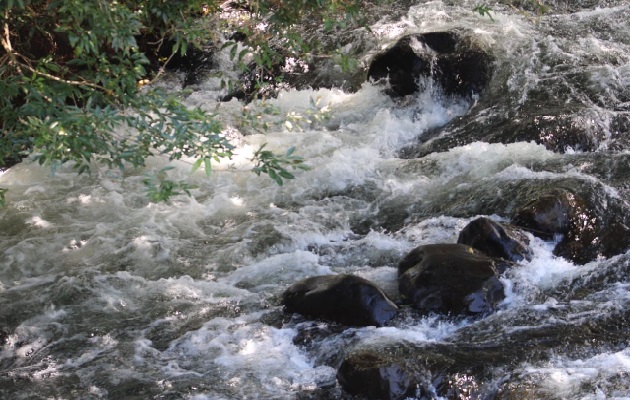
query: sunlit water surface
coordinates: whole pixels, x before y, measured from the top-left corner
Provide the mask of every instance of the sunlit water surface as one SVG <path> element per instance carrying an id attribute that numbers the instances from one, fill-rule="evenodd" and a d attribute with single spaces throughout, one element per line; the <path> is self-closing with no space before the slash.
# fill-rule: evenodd
<path id="1" fill-rule="evenodd" d="M 210 79 L 187 98 L 187 104 L 217 111 L 238 144 L 236 158 L 216 165 L 210 177 L 201 172 L 190 175 L 192 160 L 179 161 L 170 177 L 189 180 L 198 186 L 192 197 L 178 196 L 166 205 L 148 202 L 142 182 L 144 174 L 166 166 L 166 160 L 152 160 L 146 170 L 110 171 L 102 169 L 79 177 L 69 168 L 54 173 L 25 161 L 0 176 L 0 186 L 9 188 L 8 207 L 0 211 L 0 340 L 0 397 L 10 399 L 148 399 L 184 399 L 297 398 L 321 388 L 334 388 L 336 369 L 326 363 L 347 346 L 397 340 L 415 343 L 446 341 L 462 327 L 476 322 L 433 317 L 404 320 L 395 326 L 354 328 L 320 339 L 315 349 L 294 342 L 299 330 L 314 324 L 296 317 L 279 323 L 279 295 L 293 282 L 313 275 L 351 273 L 376 281 L 390 296 L 397 298 L 396 263 L 417 244 L 456 242 L 459 231 L 472 219 L 441 215 L 409 220 L 400 231 L 355 229 L 376 216 L 381 205 L 403 198 L 419 203 L 474 185 L 500 180 L 590 178 L 577 168 L 560 172 L 533 170 L 529 165 L 565 157 L 533 143 L 492 144 L 477 142 L 425 157 L 422 162 L 397 158 L 398 151 L 428 131 L 470 112 L 481 121 L 494 111 L 459 101 L 445 100 L 434 87 L 401 105 L 367 82 L 355 93 L 324 89 L 285 92 L 263 105 L 249 104 L 249 112 L 272 105 L 283 115 L 322 115 L 310 124 L 280 124 L 265 134 L 240 135 L 234 122 L 244 106 L 235 100 L 218 105 L 219 82 Z M 415 6 L 400 20 L 372 26 L 383 48 L 404 33 L 467 28 L 498 57 L 494 84 L 518 102 L 525 102 L 529 93 L 550 81 L 561 86 L 564 75 L 549 65 L 577 68 L 588 59 L 583 69 L 603 97 L 630 88 L 630 38 L 618 29 L 630 22 L 628 4 L 540 17 L 498 9 L 492 21 L 470 11 L 474 5 L 435 1 Z M 543 365 L 520 364 L 515 370 L 551 398 L 601 399 L 630 397 L 630 383 L 606 384 L 612 377 L 630 376 L 630 348 L 610 350 L 581 360 L 558 353 Z M 508 293 L 499 313 L 522 308 L 544 312 L 560 305 L 555 298 L 539 294 L 597 269 L 599 262 L 578 266 L 552 255 L 553 244 L 531 237 L 535 258 L 503 278 Z M 253 152 L 263 143 L 276 152 L 295 146 L 311 167 L 283 186 L 249 172 Z M 585 299 L 589 312 L 601 312 L 606 304 L 626 305 L 630 298 L 628 283 L 620 282 L 597 297 Z M 603 106 L 590 101 L 594 125 L 608 115 Z M 598 31 L 609 29 L 608 40 Z"/>

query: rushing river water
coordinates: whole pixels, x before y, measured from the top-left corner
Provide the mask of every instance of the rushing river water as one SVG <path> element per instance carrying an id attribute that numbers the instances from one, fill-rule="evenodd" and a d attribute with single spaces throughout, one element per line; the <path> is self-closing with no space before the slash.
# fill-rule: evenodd
<path id="1" fill-rule="evenodd" d="M 593 186 L 626 208 L 630 189 L 630 7 L 625 1 L 558 1 L 544 17 L 498 6 L 491 20 L 473 12 L 474 2 L 429 1 L 419 3 L 371 27 L 378 41 L 364 59 L 406 33 L 465 29 L 496 56 L 496 71 L 488 89 L 474 104 L 444 98 L 432 87 L 405 101 L 393 100 L 368 82 L 353 94 L 338 89 L 288 90 L 263 105 L 249 104 L 249 113 L 273 105 L 282 117 L 289 114 L 310 116 L 312 122 L 292 131 L 283 123 L 264 134 L 241 135 L 231 128 L 239 152 L 234 160 L 217 165 L 208 179 L 202 172 L 190 177 L 191 160 L 177 164 L 172 176 L 194 181 L 193 197 L 179 196 L 167 204 L 148 203 L 142 182 L 145 172 L 163 167 L 163 160 L 156 160 L 145 170 L 129 170 L 123 174 L 103 170 L 79 177 L 69 169 L 55 173 L 25 161 L 0 175 L 0 186 L 9 188 L 8 206 L 0 211 L 0 399 L 255 399 L 337 398 L 344 396 L 335 378 L 342 355 L 350 349 L 387 343 L 497 344 L 507 337 L 529 344 L 519 350 L 543 355 L 488 367 L 487 380 L 477 384 L 484 396 L 511 399 L 589 399 L 630 398 L 630 253 L 576 265 L 552 254 L 553 243 L 530 236 L 534 257 L 502 276 L 508 293 L 497 313 L 479 321 L 407 314 L 388 326 L 345 329 L 282 314 L 278 298 L 291 283 L 310 276 L 337 273 L 357 274 L 378 284 L 394 299 L 398 298 L 396 264 L 410 250 L 420 244 L 456 242 L 460 229 L 481 214 L 503 222 L 509 217 L 510 186 L 534 182 L 553 187 L 569 180 Z M 312 168 L 280 188 L 270 179 L 249 173 L 251 153 L 264 143 L 278 152 L 294 145 Z M 542 121 L 564 120 L 586 139 L 558 149 L 548 138 L 522 140 L 511 133 L 521 128 L 539 133 L 544 128 L 525 126 L 536 118 Z M 219 104 L 219 80 L 211 79 L 197 86 L 186 104 L 217 111 L 228 128 L 244 107 L 236 100 Z M 424 134 L 434 135 L 435 150 L 406 159 L 399 152 L 414 147 Z M 532 339 L 553 335 L 552 345 L 535 350 Z M 441 149 L 440 139 L 457 137 L 460 144 Z M 562 131 L 549 128 L 548 137 Z"/>

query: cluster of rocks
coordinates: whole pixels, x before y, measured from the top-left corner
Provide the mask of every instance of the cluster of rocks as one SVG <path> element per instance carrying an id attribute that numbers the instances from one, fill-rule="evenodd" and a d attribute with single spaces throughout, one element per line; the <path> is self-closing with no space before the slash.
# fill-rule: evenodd
<path id="1" fill-rule="evenodd" d="M 456 243 L 429 244 L 416 247 L 398 263 L 398 287 L 401 298 L 398 303 L 411 305 L 422 314 L 437 313 L 449 315 L 483 316 L 491 313 L 504 298 L 503 286 L 499 278 L 506 270 L 521 262 L 530 261 L 533 255 L 526 231 L 546 241 L 555 241 L 554 254 L 578 263 L 584 263 L 602 256 L 609 257 L 620 253 L 630 245 L 627 227 L 607 224 L 605 229 L 596 214 L 596 207 L 577 194 L 558 188 L 549 191 L 526 204 L 514 212 L 509 224 L 482 217 L 475 219 L 463 228 Z M 287 288 L 282 300 L 286 310 L 351 326 L 384 325 L 396 315 L 398 307 L 380 288 L 365 279 L 350 275 L 312 276 Z"/>
<path id="2" fill-rule="evenodd" d="M 422 314 L 437 313 L 452 315 L 480 316 L 490 314 L 504 298 L 503 286 L 499 279 L 500 275 L 516 262 L 531 259 L 532 254 L 527 236 L 517 228 L 481 216 L 466 226 L 461 232 L 457 243 L 430 244 L 416 247 L 398 263 L 399 304 L 411 305 Z M 300 314 L 313 318 L 322 319 L 350 326 L 383 326 L 397 314 L 398 306 L 375 284 L 358 276 L 342 274 L 310 277 L 292 285 L 283 293 L 282 302 L 287 312 Z"/>
<path id="3" fill-rule="evenodd" d="M 397 305 L 376 284 L 358 276 L 343 274 L 310 277 L 293 284 L 283 293 L 282 300 L 285 312 L 298 313 L 306 317 L 334 322 L 346 326 L 382 326 L 390 323 L 397 314 L 401 305 L 409 305 L 421 314 L 438 313 L 449 315 L 482 316 L 491 313 L 504 297 L 504 288 L 499 278 L 501 273 L 519 261 L 531 259 L 532 255 L 527 236 L 516 227 L 482 217 L 471 222 L 460 232 L 458 243 L 429 244 L 417 247 L 407 254 L 398 264 L 398 278 L 400 298 Z M 416 394 L 418 382 L 411 370 L 413 362 L 404 363 L 407 357 L 397 353 L 414 350 L 396 346 L 396 357 L 389 357 L 376 350 L 353 352 L 345 356 L 340 363 L 337 375 L 338 382 L 347 393 L 375 398 L 402 398 Z"/>
<path id="4" fill-rule="evenodd" d="M 533 258 L 528 233 L 555 244 L 554 254 L 579 264 L 622 253 L 630 246 L 630 226 L 623 212 L 617 221 L 606 217 L 617 202 L 609 196 L 602 198 L 596 191 L 574 190 L 560 186 L 540 192 L 525 188 L 522 198 L 529 198 L 515 210 L 497 206 L 489 213 L 510 214 L 509 224 L 483 217 L 473 220 L 460 232 L 457 243 L 428 244 L 416 247 L 398 262 L 398 297 L 392 300 L 376 284 L 355 275 L 334 275 L 310 277 L 289 287 L 282 296 L 284 311 L 348 326 L 381 326 L 394 323 L 401 307 L 409 307 L 420 315 L 439 314 L 455 317 L 487 317 L 494 312 L 505 297 L 504 287 L 500 277 L 507 270 Z M 420 346 L 397 344 L 384 348 L 360 349 L 345 355 L 337 364 L 337 380 L 345 392 L 369 398 L 384 399 L 431 396 L 430 390 L 438 390 L 440 396 L 451 398 L 471 396 L 489 390 L 481 387 L 485 363 L 504 364 L 523 359 L 526 353 L 514 346 L 490 348 L 483 345 L 458 346 L 435 344 Z M 470 98 L 481 93 L 489 84 L 493 71 L 493 58 L 463 34 L 451 32 L 435 32 L 404 36 L 393 46 L 375 57 L 368 71 L 368 78 L 383 85 L 392 98 L 406 96 L 423 89 L 427 82 L 437 83 L 443 95 Z M 516 340 L 532 349 L 560 345 L 561 332 L 550 332 L 543 346 L 526 335 Z"/>
<path id="5" fill-rule="evenodd" d="M 393 301 L 375 284 L 358 276 L 348 275 L 332 275 L 311 277 L 291 285 L 283 294 L 282 301 L 286 312 L 300 314 L 309 318 L 325 320 L 347 326 L 382 326 L 392 322 L 401 307 L 411 306 L 419 315 L 440 314 L 449 316 L 484 317 L 493 313 L 504 298 L 504 287 L 499 277 L 507 270 L 533 258 L 528 232 L 542 239 L 556 242 L 554 254 L 572 256 L 577 261 L 585 261 L 583 246 L 595 246 L 601 250 L 626 247 L 629 243 L 609 245 L 610 239 L 602 242 L 596 218 L 585 218 L 591 208 L 579 195 L 561 189 L 552 189 L 514 212 L 508 224 L 483 217 L 474 219 L 460 231 L 457 243 L 430 244 L 418 246 L 401 259 L 398 265 L 398 279 L 399 297 Z M 398 345 L 387 351 L 380 349 L 363 349 L 346 354 L 338 367 L 337 379 L 345 392 L 370 398 L 403 398 L 416 395 L 421 386 L 418 376 L 439 376 L 444 379 L 445 370 L 455 377 L 458 373 L 454 363 L 461 367 L 462 361 L 459 356 L 468 361 L 471 369 L 480 368 L 484 357 L 498 357 L 507 362 L 519 357 L 498 348 L 493 352 L 482 346 L 463 349 L 435 345 L 430 347 Z M 462 390 L 462 385 L 450 387 L 446 381 L 439 384 L 445 391 Z M 423 371 L 417 371 L 418 365 L 422 365 Z"/>

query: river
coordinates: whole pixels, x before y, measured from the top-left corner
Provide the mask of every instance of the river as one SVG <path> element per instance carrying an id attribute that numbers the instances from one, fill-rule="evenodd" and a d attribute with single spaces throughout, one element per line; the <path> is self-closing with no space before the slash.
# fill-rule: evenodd
<path id="1" fill-rule="evenodd" d="M 491 19 L 472 12 L 475 2 L 419 1 L 372 25 L 373 40 L 365 46 L 362 62 L 406 33 L 463 30 L 472 35 L 497 58 L 490 87 L 471 102 L 440 97 L 432 86 L 404 101 L 392 99 L 380 87 L 366 82 L 353 92 L 340 89 L 285 90 L 277 98 L 247 105 L 251 116 L 271 105 L 279 117 L 267 116 L 272 126 L 268 133 L 238 132 L 236 120 L 244 108 L 240 101 L 217 102 L 222 93 L 218 77 L 197 84 L 185 104 L 217 112 L 237 144 L 236 158 L 215 165 L 211 175 L 190 172 L 193 159 L 176 163 L 170 175 L 197 184 L 192 197 L 178 196 L 168 203 L 149 203 L 142 182 L 146 173 L 166 166 L 166 160 L 152 159 L 146 169 L 128 169 L 124 173 L 102 169 L 80 176 L 67 167 L 55 172 L 25 161 L 0 175 L 0 186 L 8 188 L 7 207 L 0 210 L 0 399 L 307 399 L 348 397 L 337 384 L 336 373 L 344 353 L 354 348 L 399 342 L 418 344 L 502 343 L 503 337 L 521 337 L 525 344 L 554 330 L 579 335 L 545 348 L 544 355 L 489 367 L 477 396 L 452 398 L 630 399 L 630 252 L 601 258 L 579 265 L 552 253 L 555 243 L 529 235 L 535 256 L 502 276 L 507 296 L 496 313 L 484 319 L 459 319 L 442 316 L 406 316 L 385 327 L 346 328 L 283 314 L 279 296 L 291 283 L 314 275 L 353 273 L 377 283 L 391 298 L 398 298 L 396 263 L 409 251 L 420 244 L 456 242 L 460 229 L 480 215 L 507 222 L 511 187 L 536 182 L 551 188 L 569 181 L 596 188 L 627 209 L 630 190 L 630 5 L 623 1 L 556 1 L 544 16 L 497 5 Z M 282 186 L 250 172 L 252 153 L 263 143 L 276 152 L 295 146 L 311 168 Z M 530 136 L 548 128 L 547 135 L 578 131 L 583 139 L 560 147 L 552 139 Z M 526 125 L 537 118 L 541 121 L 569 121 L 564 125 Z M 417 149 L 422 135 L 434 135 L 434 144 Z M 459 138 L 457 145 L 441 145 L 447 137 Z M 164 84 L 178 90 L 176 76 Z M 291 125 L 275 121 L 292 114 Z M 401 150 L 413 148 L 412 156 L 402 157 Z"/>

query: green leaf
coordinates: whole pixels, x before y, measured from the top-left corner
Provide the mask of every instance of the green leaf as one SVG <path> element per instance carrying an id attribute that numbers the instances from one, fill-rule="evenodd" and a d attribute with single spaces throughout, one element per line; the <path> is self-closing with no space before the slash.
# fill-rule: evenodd
<path id="1" fill-rule="evenodd" d="M 273 179 L 278 185 L 282 186 L 283 184 L 282 178 L 272 169 L 271 168 L 268 172 L 269 177 Z"/>
<path id="2" fill-rule="evenodd" d="M 192 167 L 192 173 L 196 172 L 199 168 L 203 162 L 205 160 L 200 158 L 201 159 L 196 160 Z"/>
<path id="3" fill-rule="evenodd" d="M 279 174 L 282 178 L 289 179 L 294 179 L 295 177 L 294 175 L 283 169 L 282 169 L 278 171 L 278 176 Z"/>
<path id="4" fill-rule="evenodd" d="M 206 176 L 210 176 L 211 172 L 211 160 L 207 158 L 206 158 L 202 160 L 204 160 L 204 164 L 206 175 Z"/>
<path id="5" fill-rule="evenodd" d="M 473 8 L 473 12 L 477 12 L 482 16 L 488 16 L 492 22 L 494 20 L 491 14 L 492 9 L 486 4 L 484 2 L 483 4 L 479 4 Z"/>

